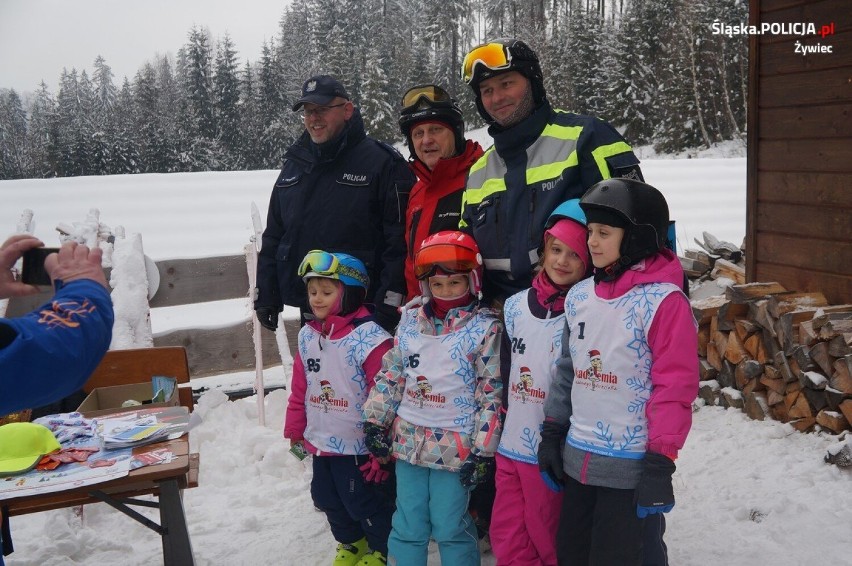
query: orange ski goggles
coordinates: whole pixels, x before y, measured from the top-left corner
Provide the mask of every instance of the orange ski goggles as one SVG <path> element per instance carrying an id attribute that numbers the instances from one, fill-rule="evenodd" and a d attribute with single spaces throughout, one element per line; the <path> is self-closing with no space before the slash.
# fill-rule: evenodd
<path id="1" fill-rule="evenodd" d="M 508 47 L 500 43 L 487 43 L 476 47 L 465 56 L 462 66 L 462 78 L 466 83 L 470 83 L 473 78 L 477 65 L 482 65 L 493 71 L 505 70 L 511 68 L 512 55 Z"/>

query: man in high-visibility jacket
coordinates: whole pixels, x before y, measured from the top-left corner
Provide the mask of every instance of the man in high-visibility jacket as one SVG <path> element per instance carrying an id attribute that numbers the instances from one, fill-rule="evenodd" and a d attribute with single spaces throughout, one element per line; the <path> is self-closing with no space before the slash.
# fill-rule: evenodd
<path id="1" fill-rule="evenodd" d="M 553 109 L 546 98 L 542 73 L 536 53 L 521 40 L 503 39 L 481 45 L 471 50 L 464 59 L 462 70 L 463 78 L 473 89 L 479 114 L 490 124 L 489 131 L 495 143 L 471 168 L 462 201 L 461 229 L 473 235 L 482 253 L 485 269 L 484 297 L 501 304 L 503 299 L 530 286 L 546 219 L 561 202 L 581 196 L 593 184 L 612 177 L 627 177 L 643 180 L 638 160 L 622 136 L 609 124 L 597 118 Z"/>

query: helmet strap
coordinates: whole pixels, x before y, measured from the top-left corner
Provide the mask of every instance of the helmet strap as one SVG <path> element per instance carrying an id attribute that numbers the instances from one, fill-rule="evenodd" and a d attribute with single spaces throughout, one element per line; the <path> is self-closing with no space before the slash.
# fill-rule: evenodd
<path id="1" fill-rule="evenodd" d="M 622 255 L 614 263 L 602 268 L 595 268 L 594 273 L 594 283 L 613 281 L 637 261 L 626 255 Z"/>

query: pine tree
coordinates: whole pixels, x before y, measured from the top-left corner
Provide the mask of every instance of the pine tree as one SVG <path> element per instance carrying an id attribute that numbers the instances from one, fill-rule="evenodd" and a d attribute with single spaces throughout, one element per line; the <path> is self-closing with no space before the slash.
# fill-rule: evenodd
<path id="1" fill-rule="evenodd" d="M 675 12 L 675 0 L 632 0 L 618 33 L 617 41 L 614 45 L 614 55 L 620 66 L 614 72 L 607 95 L 611 98 L 613 107 L 616 112 L 612 119 L 615 124 L 625 126 L 624 136 L 634 145 L 651 142 L 660 114 L 666 110 L 659 107 L 656 102 L 660 96 L 660 75 L 669 54 L 670 45 L 668 39 L 671 32 L 670 18 Z"/>
<path id="2" fill-rule="evenodd" d="M 391 103 L 387 90 L 388 81 L 384 69 L 385 61 L 376 47 L 367 48 L 366 66 L 361 87 L 361 111 L 367 133 L 375 138 L 383 140 L 391 140 L 397 137 L 396 119 L 398 115 Z"/>
<path id="3" fill-rule="evenodd" d="M 156 106 L 157 134 L 159 138 L 159 147 L 157 152 L 158 172 L 174 172 L 180 170 L 177 148 L 179 113 L 181 94 L 179 83 L 172 68 L 171 58 L 164 54 L 155 61 L 157 100 Z"/>
<path id="4" fill-rule="evenodd" d="M 93 149 L 93 161 L 96 174 L 109 174 L 111 167 L 112 156 L 111 152 L 115 126 L 114 107 L 116 103 L 117 91 L 112 79 L 114 75 L 106 62 L 99 54 L 94 63 L 94 70 L 92 80 L 93 91 L 92 110 L 92 119 L 94 128 Z"/>
<path id="5" fill-rule="evenodd" d="M 263 161 L 257 150 L 261 135 L 261 127 L 257 101 L 254 73 L 251 63 L 247 61 L 243 71 L 240 75 L 240 101 L 241 133 L 237 150 L 239 161 L 247 171 L 263 168 Z"/>
<path id="6" fill-rule="evenodd" d="M 55 131 L 57 118 L 55 102 L 46 85 L 42 80 L 31 107 L 27 141 L 26 145 L 30 154 L 31 168 L 25 176 L 32 178 L 47 178 L 56 176 L 58 159 L 55 153 L 56 149 Z"/>
<path id="7" fill-rule="evenodd" d="M 216 127 L 213 104 L 212 87 L 212 73 L 211 64 L 212 56 L 208 31 L 194 26 L 189 32 L 186 50 L 185 84 L 189 113 L 192 124 L 192 129 L 196 134 L 192 140 L 186 156 L 188 166 L 190 171 L 204 171 L 216 168 L 217 154 L 215 145 Z"/>
<path id="8" fill-rule="evenodd" d="M 163 161 L 162 138 L 158 124 L 157 113 L 159 109 L 158 100 L 159 96 L 157 82 L 156 71 L 151 63 L 146 63 L 137 73 L 134 79 L 133 91 L 136 140 L 139 153 L 139 167 L 141 172 L 161 172 L 166 169 L 166 165 Z"/>
<path id="9" fill-rule="evenodd" d="M 217 137 L 222 153 L 221 169 L 226 170 L 242 169 L 238 151 L 241 145 L 240 136 L 242 128 L 239 110 L 240 103 L 239 80 L 237 73 L 236 51 L 229 36 L 226 33 L 220 42 L 216 58 L 215 69 L 213 80 L 214 88 L 214 108 L 216 112 Z"/>
<path id="10" fill-rule="evenodd" d="M 604 70 L 602 64 L 604 48 L 600 44 L 603 33 L 603 25 L 596 13 L 576 10 L 568 23 L 568 36 L 564 52 L 564 62 L 568 72 L 567 77 L 562 75 L 570 92 L 571 110 L 578 113 L 600 116 L 604 110 L 604 91 L 606 79 L 603 75 Z"/>
<path id="11" fill-rule="evenodd" d="M 294 139 L 288 128 L 288 119 L 299 118 L 292 111 L 283 104 L 281 89 L 283 78 L 276 56 L 274 41 L 271 41 L 263 47 L 257 75 L 257 81 L 256 100 L 262 131 L 257 149 L 265 167 L 272 168 L 281 167 L 281 158 L 286 148 Z"/>
<path id="12" fill-rule="evenodd" d="M 57 98 L 57 142 L 58 172 L 59 176 L 72 176 L 80 174 L 80 168 L 76 162 L 78 155 L 75 151 L 79 107 L 78 100 L 78 82 L 76 68 L 70 72 L 63 68 L 60 80 L 60 86 Z"/>
<path id="13" fill-rule="evenodd" d="M 109 174 L 126 174 L 142 172 L 135 137 L 137 133 L 135 120 L 136 110 L 133 89 L 129 80 L 125 77 L 121 88 L 118 92 L 115 107 L 115 131 L 113 136 L 111 152 L 112 157 L 109 169 Z"/>
<path id="14" fill-rule="evenodd" d="M 5 92 L 0 90 L 0 179 L 14 179 L 23 178 L 30 167 L 28 156 L 26 151 L 27 129 L 26 115 L 23 109 L 21 100 L 16 91 L 13 89 Z"/>
<path id="15" fill-rule="evenodd" d="M 98 55 L 94 63 L 94 70 L 92 78 L 94 89 L 94 107 L 96 114 L 101 118 L 100 123 L 108 121 L 115 105 L 118 92 L 113 82 L 113 74 L 110 66 L 106 64 L 105 60 L 102 56 Z"/>

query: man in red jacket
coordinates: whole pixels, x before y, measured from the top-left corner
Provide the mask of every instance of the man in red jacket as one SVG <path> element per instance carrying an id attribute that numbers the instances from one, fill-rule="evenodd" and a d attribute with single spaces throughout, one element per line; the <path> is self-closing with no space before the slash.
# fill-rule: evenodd
<path id="1" fill-rule="evenodd" d="M 413 260 L 423 240 L 427 236 L 443 230 L 458 230 L 461 208 L 461 200 L 469 168 L 484 152 L 477 142 L 464 139 L 464 122 L 460 107 L 443 88 L 430 84 L 413 87 L 403 97 L 399 123 L 402 133 L 406 136 L 411 154 L 410 167 L 417 177 L 417 181 L 410 193 L 407 210 L 405 239 L 406 243 L 405 273 L 407 292 L 407 301 L 421 294 L 420 284 L 413 274 Z"/>

